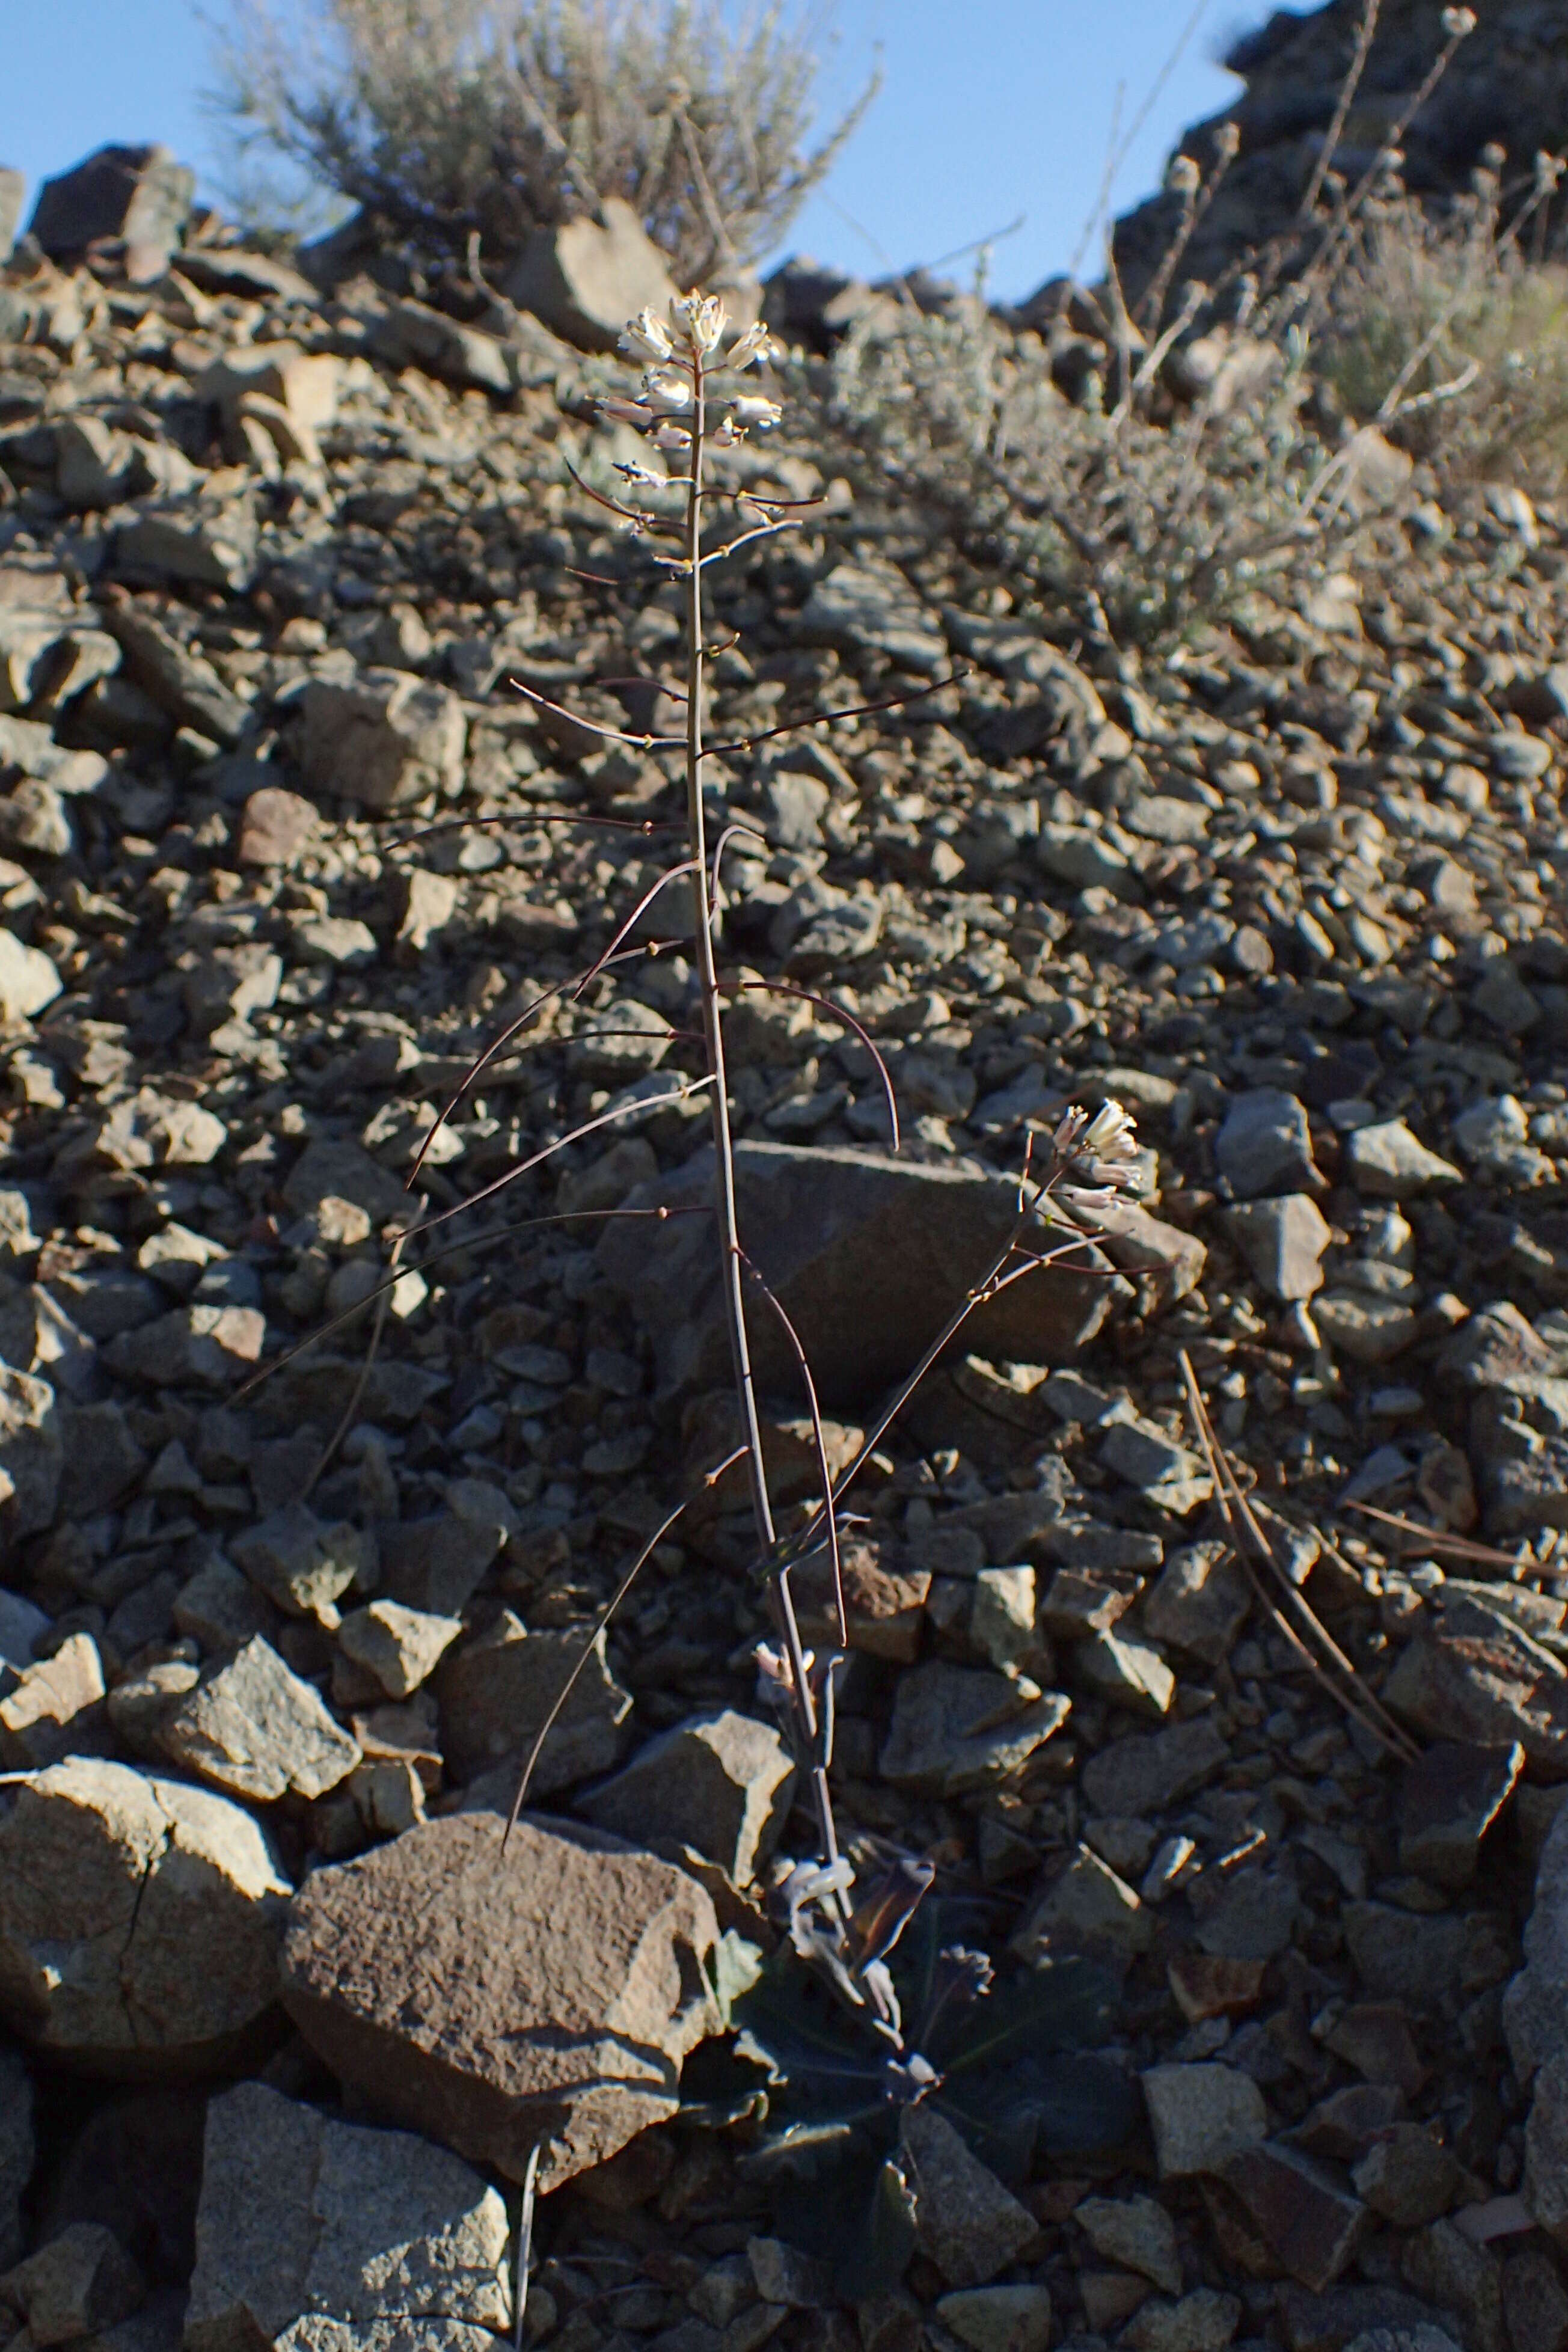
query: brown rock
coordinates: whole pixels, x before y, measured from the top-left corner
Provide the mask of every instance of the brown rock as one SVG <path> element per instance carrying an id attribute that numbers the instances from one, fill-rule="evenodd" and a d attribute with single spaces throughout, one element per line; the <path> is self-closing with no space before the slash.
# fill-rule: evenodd
<path id="1" fill-rule="evenodd" d="M 1320 2293 L 1338 2278 L 1352 2256 L 1367 2227 L 1367 2208 L 1338 2186 L 1326 2169 L 1277 2140 L 1236 2152 L 1219 2168 L 1218 2178 L 1268 2249 L 1291 2275 Z"/>
<path id="2" fill-rule="evenodd" d="M 520 2180 L 534 2144 L 546 2142 L 542 2185 L 552 2186 L 614 2155 L 640 2131 L 677 2112 L 681 2061 L 718 2023 L 704 1978 L 718 1932 L 710 1898 L 681 1872 L 602 1832 L 523 1818 L 501 1856 L 502 1816 L 477 1811 L 430 1821 L 353 1863 L 315 1872 L 293 1906 L 282 1956 L 286 2002 L 301 2032 L 341 2078 L 365 2093 L 384 2114 Z"/>
<path id="3" fill-rule="evenodd" d="M 747 1140 L 736 1151 L 740 1223 L 749 1248 L 796 1327 L 825 1406 L 854 1408 L 907 1372 L 1001 1250 L 1016 1221 L 1016 1185 L 967 1168 L 903 1162 L 858 1150 L 805 1148 Z M 703 1219 L 679 1214 L 653 1228 L 632 1221 L 612 1225 L 597 1249 L 600 1267 L 624 1291 L 652 1338 L 660 1391 L 668 1399 L 711 1388 L 727 1376 L 728 1356 L 715 1266 Z M 1118 1290 L 1102 1255 L 1092 1252 L 1099 1275 L 1054 1268 L 1015 1283 L 968 1322 L 959 1345 L 994 1359 L 1041 1362 L 1068 1358 L 1100 1327 Z M 798 1381 L 794 1353 L 770 1314 L 751 1318 L 760 1385 L 789 1395 Z M 630 1206 L 678 1205 L 707 1195 L 712 1162 L 704 1150 L 674 1175 L 631 1195 Z"/>
<path id="4" fill-rule="evenodd" d="M 663 316 L 675 291 L 667 257 L 647 236 L 631 205 L 613 195 L 601 205 L 599 218 L 583 217 L 560 226 L 535 228 L 503 289 L 508 299 L 531 313 L 553 333 L 585 351 L 612 352 L 627 320 L 647 305 Z"/>
<path id="5" fill-rule="evenodd" d="M 298 860 L 317 822 L 317 813 L 310 801 L 282 787 L 265 786 L 250 794 L 244 805 L 237 852 L 240 865 L 268 867 L 289 867 Z"/>
<path id="6" fill-rule="evenodd" d="M 1243 2015 L 1257 2006 L 1262 1991 L 1267 1964 L 1260 1960 L 1216 1957 L 1191 1948 L 1177 1954 L 1168 1962 L 1167 1974 L 1173 1994 L 1187 2022 L 1195 2024 L 1215 2017 Z"/>
<path id="7" fill-rule="evenodd" d="M 0 1826 L 0 2006 L 23 2034 L 47 2049 L 116 2071 L 142 2074 L 180 2069 L 236 2049 L 274 2000 L 280 1905 L 289 1891 L 258 1825 L 240 1808 L 216 1795 L 105 1761 L 73 1757 L 10 1790 Z"/>

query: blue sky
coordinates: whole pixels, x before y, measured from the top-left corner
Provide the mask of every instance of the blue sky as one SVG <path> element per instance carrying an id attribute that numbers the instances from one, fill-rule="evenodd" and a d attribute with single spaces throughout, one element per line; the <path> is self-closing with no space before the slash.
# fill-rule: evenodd
<path id="1" fill-rule="evenodd" d="M 824 64 L 824 114 L 858 88 L 879 43 L 885 78 L 881 95 L 825 188 L 808 205 L 789 237 L 790 247 L 869 275 L 935 260 L 1026 215 L 1023 226 L 994 247 L 990 284 L 1001 297 L 1019 297 L 1072 259 L 1097 200 L 1118 121 L 1121 155 L 1111 202 L 1120 210 L 1156 185 L 1163 157 L 1186 122 L 1220 110 L 1237 86 L 1213 60 L 1227 38 L 1268 12 L 1243 0 L 1210 0 L 1180 58 L 1169 65 L 1194 0 L 839 0 L 837 44 Z M 193 0 L 0 0 L 6 67 L 0 162 L 24 170 L 31 184 L 108 140 L 163 140 L 197 166 L 209 188 L 223 170 L 223 135 L 201 110 L 207 43 Z M 221 16 L 225 0 L 205 0 L 209 13 Z"/>

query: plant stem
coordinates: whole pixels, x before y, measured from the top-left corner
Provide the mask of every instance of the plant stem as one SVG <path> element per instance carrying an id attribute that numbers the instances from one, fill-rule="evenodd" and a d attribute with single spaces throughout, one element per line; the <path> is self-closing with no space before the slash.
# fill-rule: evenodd
<path id="1" fill-rule="evenodd" d="M 738 1228 L 732 1138 L 731 1130 L 719 984 L 715 963 L 702 787 L 704 658 L 701 504 L 705 434 L 704 362 L 700 351 L 690 359 L 693 395 L 689 474 L 684 532 L 687 570 L 687 638 L 686 771 L 689 852 L 694 866 L 691 881 L 699 983 L 710 1096 L 715 1160 L 714 1201 L 721 1251 L 722 1295 L 758 1541 L 763 1557 L 771 1559 L 775 1544 L 744 1308 L 742 1258 Z"/>

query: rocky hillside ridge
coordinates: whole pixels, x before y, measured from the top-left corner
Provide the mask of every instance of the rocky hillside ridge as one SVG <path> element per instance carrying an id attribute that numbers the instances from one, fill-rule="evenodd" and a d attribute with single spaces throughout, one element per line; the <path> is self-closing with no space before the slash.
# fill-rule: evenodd
<path id="1" fill-rule="evenodd" d="M 743 997 L 731 1026 L 743 1224 L 814 1353 L 837 1458 L 994 1244 L 1031 1128 L 1111 1095 L 1133 1108 L 1146 1147 L 1143 1203 L 1094 1213 L 1089 1271 L 1020 1285 L 901 1415 L 847 1545 L 852 1652 L 838 1702 L 840 1817 L 867 1877 L 914 1853 L 1015 2002 L 1083 1955 L 1106 1973 L 1107 2008 L 1019 2143 L 968 2146 L 939 2097 L 909 2109 L 892 2141 L 913 2248 L 893 2283 L 849 2295 L 759 2168 L 754 2099 L 725 2111 L 700 2087 L 781 1856 L 811 1850 L 791 1761 L 756 1696 L 742 1499 L 720 1491 L 658 1550 L 544 1749 L 533 1807 L 503 1868 L 500 1811 L 531 1738 L 631 1550 L 728 1445 L 729 1408 L 695 1221 L 589 1222 L 615 1205 L 682 1204 L 701 1137 L 680 940 L 540 1024 L 465 1098 L 418 1176 L 431 1211 L 456 1207 L 584 1118 L 618 1124 L 408 1253 L 382 1328 L 369 1310 L 435 1110 L 502 1024 L 606 942 L 662 860 L 659 759 L 576 721 L 659 733 L 679 620 L 668 590 L 563 469 L 621 454 L 592 423 L 591 363 L 532 319 L 482 324 L 352 278 L 333 295 L 221 241 L 133 270 L 124 236 L 89 267 L 22 257 L 0 283 L 0 2332 L 16 2346 L 486 2352 L 510 2326 L 519 2184 L 543 2143 L 530 2341 L 570 2352 L 1562 2352 L 1568 1831 L 1568 518 L 1512 494 L 1433 501 L 1368 532 L 1354 568 L 1269 598 L 1164 657 L 1086 647 L 1075 621 L 954 557 L 918 511 L 851 498 L 837 457 L 795 427 L 732 462 L 784 496 L 824 499 L 799 535 L 716 577 L 721 740 L 937 686 L 937 690 L 715 762 L 723 803 L 767 834 L 725 860 L 730 969 L 834 995 L 877 1038 L 899 1093 L 902 1150 L 870 1055 L 818 1004 Z M 1184 1407 L 1183 1350 L 1266 1532 L 1272 1566 L 1239 1562 Z M 765 1361 L 774 1477 L 788 1515 L 809 1508 L 812 1452 L 787 1357 Z M 1354 1669 L 1313 1674 L 1305 1604 Z"/>
<path id="2" fill-rule="evenodd" d="M 1318 167 L 1356 50 L 1363 0 L 1331 0 L 1305 13 L 1281 8 L 1231 47 L 1223 62 L 1246 83 L 1242 94 L 1220 114 L 1190 129 L 1174 151 L 1208 174 L 1227 126 L 1240 136 L 1237 154 L 1183 257 L 1180 276 L 1215 287 L 1237 263 L 1293 228 Z M 1469 192 L 1470 176 L 1494 143 L 1507 154 L 1507 184 L 1529 186 L 1537 152 L 1558 156 L 1568 143 L 1568 48 L 1561 10 L 1550 0 L 1493 0 L 1476 11 L 1479 22 L 1400 136 L 1404 182 L 1413 194 L 1436 205 Z M 1455 14 L 1439 0 L 1383 0 L 1370 52 L 1336 147 L 1332 166 L 1353 187 L 1373 167 L 1445 46 L 1445 19 Z M 1144 201 L 1117 224 L 1113 244 L 1119 268 L 1134 295 L 1157 270 L 1182 217 L 1181 194 L 1169 191 Z"/>

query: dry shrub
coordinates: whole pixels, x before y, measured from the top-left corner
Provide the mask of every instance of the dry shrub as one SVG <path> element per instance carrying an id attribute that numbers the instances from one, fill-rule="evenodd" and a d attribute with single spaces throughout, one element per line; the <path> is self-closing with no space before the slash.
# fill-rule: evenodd
<path id="1" fill-rule="evenodd" d="M 461 251 L 476 231 L 487 253 L 511 251 L 531 228 L 590 212 L 607 195 L 626 198 L 686 281 L 749 265 L 778 240 L 808 191 L 821 179 L 872 96 L 874 83 L 823 142 L 806 152 L 822 21 L 791 19 L 782 5 L 764 5 L 736 25 L 715 0 L 237 0 L 215 38 L 220 81 L 215 100 L 250 149 L 279 155 L 430 252 Z"/>

